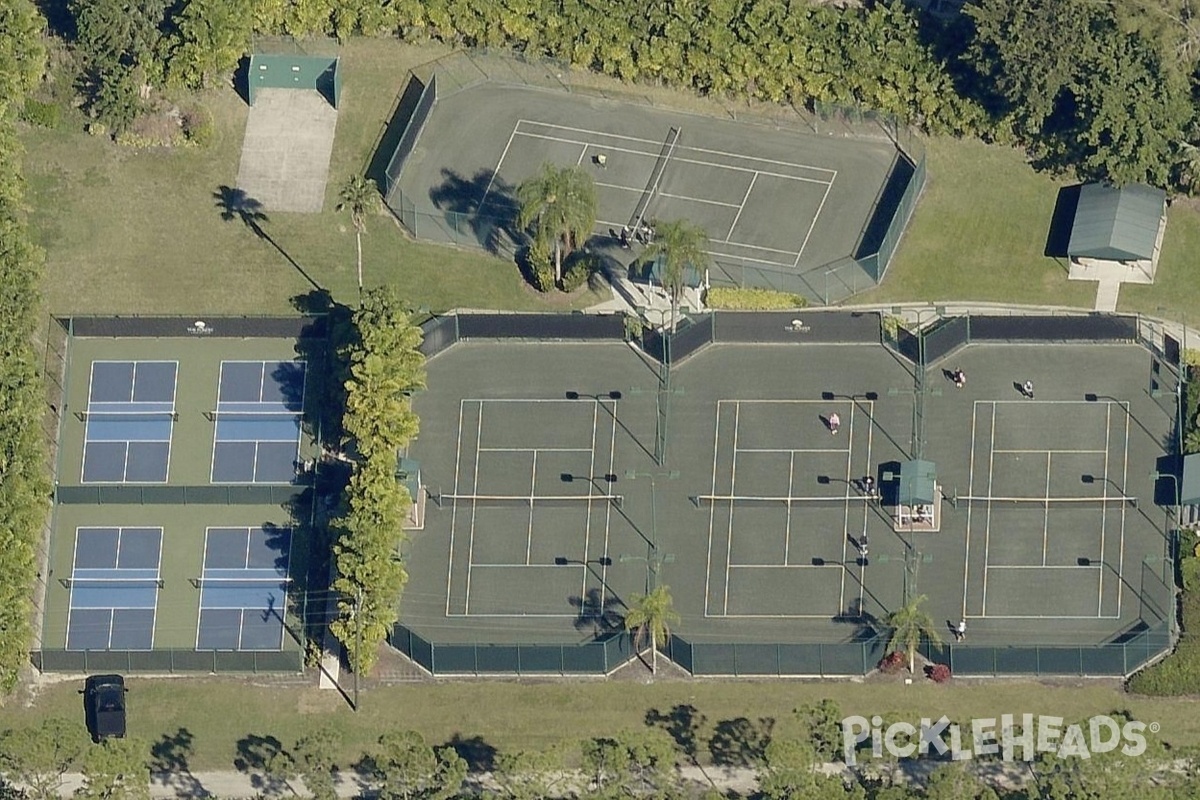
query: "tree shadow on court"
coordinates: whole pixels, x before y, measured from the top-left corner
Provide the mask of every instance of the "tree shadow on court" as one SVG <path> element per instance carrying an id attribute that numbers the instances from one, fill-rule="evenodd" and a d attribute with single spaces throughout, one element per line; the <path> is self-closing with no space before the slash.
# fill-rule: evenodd
<path id="1" fill-rule="evenodd" d="M 152 744 L 150 750 L 150 768 L 155 781 L 174 788 L 178 796 L 187 797 L 202 797 L 205 793 L 202 785 L 191 771 L 189 760 L 194 753 L 194 736 L 187 728 L 178 728 L 174 734 L 165 734 L 157 741 Z"/>
<path id="2" fill-rule="evenodd" d="M 279 739 L 271 735 L 264 736 L 249 734 L 237 742 L 237 755 L 234 761 L 235 769 L 250 774 L 251 784 L 260 795 L 272 796 L 294 791 L 288 780 L 288 775 L 291 770 L 292 756 L 283 746 Z"/>
<path id="3" fill-rule="evenodd" d="M 260 239 L 268 243 L 287 260 L 290 265 L 317 291 L 322 291 L 322 287 L 267 233 L 262 224 L 270 221 L 263 208 L 262 203 L 239 188 L 222 185 L 212 195 L 223 221 L 239 221 Z"/>
<path id="4" fill-rule="evenodd" d="M 763 764 L 766 746 L 771 740 L 775 719 L 770 717 L 764 717 L 756 720 L 741 717 L 734 719 L 717 722 L 708 744 L 710 755 L 714 765 L 726 767 L 753 767 Z"/>
<path id="5" fill-rule="evenodd" d="M 440 747 L 451 747 L 458 756 L 466 762 L 468 769 L 471 773 L 479 773 L 492 772 L 495 768 L 495 760 L 499 750 L 477 734 L 465 739 L 460 733 L 456 733 Z"/>
<path id="6" fill-rule="evenodd" d="M 848 607 L 833 617 L 831 621 L 841 624 L 853 625 L 858 628 L 851 639 L 852 642 L 860 642 L 872 640 L 878 633 L 886 628 L 882 620 L 870 612 L 865 610 L 862 599 L 854 598 Z M 862 587 L 861 581 L 850 571 L 846 572 Z M 878 604 L 878 599 L 867 591 L 867 595 Z"/>
<path id="7" fill-rule="evenodd" d="M 524 235 L 517 228 L 518 206 L 514 187 L 490 170 L 480 170 L 469 178 L 452 170 L 444 168 L 441 172 L 442 183 L 430 189 L 429 196 L 435 208 L 443 212 L 451 241 L 460 241 L 469 236 L 490 253 L 497 254 L 510 249 L 524 240 Z M 481 205 L 486 198 L 486 209 Z"/>
<path id="8" fill-rule="evenodd" d="M 604 593 L 597 587 L 588 590 L 585 596 L 574 596 L 569 598 L 569 604 L 579 612 L 573 626 L 578 630 L 591 631 L 597 638 L 623 630 L 623 615 L 620 610 L 625 607 L 625 603 L 618 597 L 612 594 Z"/>

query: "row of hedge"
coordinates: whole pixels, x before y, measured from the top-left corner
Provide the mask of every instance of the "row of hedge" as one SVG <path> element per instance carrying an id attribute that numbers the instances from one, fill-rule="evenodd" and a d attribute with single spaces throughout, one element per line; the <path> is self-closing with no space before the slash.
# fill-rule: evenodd
<path id="1" fill-rule="evenodd" d="M 330 628 L 347 651 L 353 670 L 369 672 L 397 617 L 397 604 L 408 576 L 399 556 L 404 535 L 403 527 L 412 503 L 406 488 L 396 477 L 397 455 L 418 432 L 418 420 L 410 405 L 410 394 L 425 385 L 425 358 L 419 351 L 422 331 L 410 321 L 409 313 L 392 286 L 383 286 L 365 293 L 352 321 L 356 334 L 343 355 L 349 366 L 343 427 L 356 458 L 354 471 L 346 491 L 346 512 L 334 526 L 335 589 L 339 594 L 339 615 Z"/>
<path id="2" fill-rule="evenodd" d="M 41 19 L 30 0 L 0 0 L 0 688 L 10 691 L 27 659 L 32 635 L 32 601 L 37 574 L 37 553 L 44 525 L 49 492 L 48 463 L 42 424 L 46 410 L 44 388 L 33 338 L 38 327 L 42 255 L 31 241 L 24 213 L 24 186 L 20 165 L 21 149 L 14 132 L 14 121 L 23 108 L 25 95 L 42 74 L 46 57 L 41 47 Z"/>
<path id="3" fill-rule="evenodd" d="M 1181 535 L 1179 567 L 1182 584 L 1180 607 L 1180 637 L 1175 651 L 1164 659 L 1134 675 L 1129 681 L 1129 689 L 1134 692 L 1153 695 L 1180 695 L 1200 693 L 1200 634 L 1200 573 L 1200 556 L 1196 554 L 1197 542 L 1194 533 L 1183 531 Z"/>

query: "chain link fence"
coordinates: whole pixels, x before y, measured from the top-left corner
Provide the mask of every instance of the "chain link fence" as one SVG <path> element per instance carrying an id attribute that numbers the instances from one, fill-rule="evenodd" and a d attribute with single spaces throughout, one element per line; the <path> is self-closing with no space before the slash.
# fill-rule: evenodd
<path id="1" fill-rule="evenodd" d="M 31 653 L 32 664 L 42 672 L 94 673 L 100 672 L 143 673 L 158 673 L 295 672 L 303 672 L 303 654 L 300 650 L 270 651 L 236 651 L 161 649 L 146 651 L 85 651 L 42 648 Z"/>
<path id="2" fill-rule="evenodd" d="M 605 639 L 578 644 L 438 644 L 430 642 L 405 626 L 396 624 L 388 641 L 397 650 L 434 675 L 545 674 L 607 674 L 623 665 L 636 655 L 631 638 L 625 632 Z"/>

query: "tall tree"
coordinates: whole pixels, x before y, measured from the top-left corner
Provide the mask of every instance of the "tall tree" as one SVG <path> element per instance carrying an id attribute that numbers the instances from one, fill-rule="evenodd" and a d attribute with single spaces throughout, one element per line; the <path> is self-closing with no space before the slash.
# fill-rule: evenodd
<path id="1" fill-rule="evenodd" d="M 252 0 L 186 0 L 176 18 L 176 32 L 171 42 L 167 63 L 167 76 L 176 84 L 194 88 L 206 88 L 214 76 L 231 71 L 249 47 L 251 33 L 254 23 L 254 13 Z"/>
<path id="2" fill-rule="evenodd" d="M 466 763 L 450 746 L 436 750 L 427 744 L 418 732 L 409 730 L 387 732 L 380 737 L 376 751 L 370 755 L 368 761 L 380 800 L 443 800 L 457 796 L 467 772 Z"/>
<path id="3" fill-rule="evenodd" d="M 547 162 L 537 175 L 523 182 L 517 189 L 519 208 L 517 223 L 521 229 L 531 231 L 535 240 L 547 246 L 553 245 L 556 284 L 561 285 L 563 257 L 581 246 L 595 226 L 597 202 L 595 184 L 590 174 L 580 166 L 561 168 Z"/>
<path id="4" fill-rule="evenodd" d="M 82 762 L 83 784 L 76 792 L 78 800 L 150 800 L 149 748 L 145 742 L 137 738 L 121 739 L 104 739 L 100 746 L 87 749 Z"/>
<path id="5" fill-rule="evenodd" d="M 673 602 L 668 585 L 659 585 L 648 594 L 635 596 L 624 618 L 625 629 L 634 635 L 635 646 L 639 649 L 649 642 L 652 654 L 652 674 L 656 674 L 657 662 L 657 646 L 660 641 L 664 642 L 670 637 L 670 628 L 680 620 L 680 616 L 673 608 Z"/>
<path id="6" fill-rule="evenodd" d="M 672 311 L 671 330 L 676 330 L 679 303 L 685 284 L 687 268 L 691 268 L 701 280 L 710 260 L 708 249 L 708 234 L 702 227 L 683 219 L 653 224 L 654 238 L 644 254 L 646 259 L 660 259 L 662 280 L 671 298 Z"/>
<path id="7" fill-rule="evenodd" d="M 9 0 L 0 4 L 0 117 L 10 103 L 19 108 L 25 94 L 41 79 L 45 66 L 44 30 L 45 23 L 33 2 L 29 0 Z"/>
<path id="8" fill-rule="evenodd" d="M 7 730 L 0 734 L 0 771 L 24 785 L 31 800 L 58 800 L 64 776 L 77 762 L 83 752 L 85 742 L 79 726 L 63 719 L 53 718 L 41 721 L 41 725 Z"/>
<path id="9" fill-rule="evenodd" d="M 171 0 L 71 0 L 70 6 L 76 23 L 78 47 L 93 68 L 109 71 L 117 66 L 149 66 L 161 38 Z"/>
<path id="10" fill-rule="evenodd" d="M 358 288 L 361 295 L 363 288 L 362 257 L 362 236 L 366 231 L 366 216 L 376 213 L 379 207 L 379 194 L 374 184 L 362 175 L 355 174 L 350 176 L 340 189 L 339 196 L 342 202 L 337 205 L 338 211 L 349 210 L 356 234 Z"/>
<path id="11" fill-rule="evenodd" d="M 885 624 L 891 631 L 887 646 L 889 650 L 902 649 L 908 654 L 910 674 L 915 670 L 915 654 L 923 640 L 927 640 L 934 644 L 941 644 L 941 637 L 931 616 L 919 606 L 928 599 L 925 595 L 919 595 L 887 616 Z"/>
<path id="12" fill-rule="evenodd" d="M 342 739 L 341 733 L 331 728 L 326 727 L 317 729 L 298 739 L 291 753 L 296 773 L 302 780 L 313 800 L 337 800 L 338 794 L 335 781 L 336 767 L 335 755 Z"/>

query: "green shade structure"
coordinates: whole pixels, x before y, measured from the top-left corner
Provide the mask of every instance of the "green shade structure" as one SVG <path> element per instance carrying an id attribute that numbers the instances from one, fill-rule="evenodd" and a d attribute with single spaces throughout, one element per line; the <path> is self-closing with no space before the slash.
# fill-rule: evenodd
<path id="1" fill-rule="evenodd" d="M 396 476 L 398 481 L 403 483 L 408 490 L 410 498 L 417 499 L 420 486 L 420 463 L 416 460 L 398 455 L 397 461 Z"/>
<path id="2" fill-rule="evenodd" d="M 1114 261 L 1129 261 L 1153 259 L 1159 229 L 1165 210 L 1166 193 L 1162 190 L 1139 184 L 1118 187 L 1108 184 L 1090 183 L 1081 188 L 1068 247 L 1068 256 L 1073 259 L 1087 258 Z"/>
<path id="3" fill-rule="evenodd" d="M 934 504 L 936 492 L 937 471 L 935 463 L 927 460 L 912 460 L 901 463 L 897 501 L 901 505 L 913 506 Z"/>

